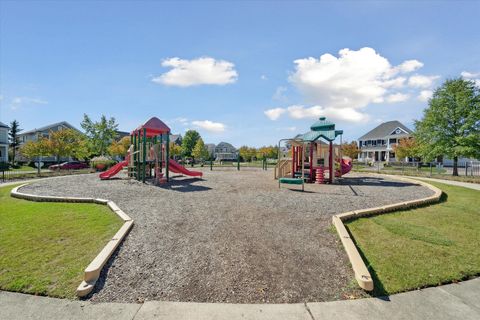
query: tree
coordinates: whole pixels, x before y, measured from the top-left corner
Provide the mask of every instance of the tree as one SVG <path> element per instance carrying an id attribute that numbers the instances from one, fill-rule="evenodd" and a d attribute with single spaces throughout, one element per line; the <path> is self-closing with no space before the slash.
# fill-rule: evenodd
<path id="1" fill-rule="evenodd" d="M 197 142 L 200 138 L 200 134 L 197 131 L 193 130 L 188 130 L 185 134 L 185 135 L 182 141 L 182 152 L 183 156 L 187 157 L 191 157 L 192 155 L 193 150 Z"/>
<path id="2" fill-rule="evenodd" d="M 395 153 L 397 159 L 410 157 L 414 157 L 418 156 L 419 152 L 419 146 L 417 142 L 414 138 L 403 138 L 405 139 L 400 139 L 397 144 L 393 146 L 393 150 Z"/>
<path id="3" fill-rule="evenodd" d="M 19 141 L 18 134 L 23 130 L 19 128 L 19 123 L 17 120 L 13 120 L 10 124 L 10 128 L 8 133 L 10 142 L 10 146 L 12 151 L 12 157 L 11 162 L 13 166 L 15 162 L 16 151 L 19 145 Z"/>
<path id="4" fill-rule="evenodd" d="M 252 158 L 256 156 L 257 152 L 258 151 L 254 148 L 251 148 L 247 146 L 243 146 L 239 148 L 239 154 L 243 161 L 248 162 L 252 161 Z"/>
<path id="5" fill-rule="evenodd" d="M 263 159 L 264 157 L 270 159 L 276 159 L 278 154 L 278 146 L 263 146 L 257 150 L 256 155 L 257 159 Z"/>
<path id="6" fill-rule="evenodd" d="M 78 159 L 82 159 L 86 158 L 89 154 L 88 145 L 84 135 L 72 129 L 64 129 L 50 133 L 48 148 L 48 153 L 57 157 L 57 161 L 60 161 L 60 157 L 73 157 Z"/>
<path id="7" fill-rule="evenodd" d="M 182 153 L 182 147 L 178 145 L 174 142 L 170 142 L 170 147 L 169 154 L 170 152 L 170 157 L 180 156 Z"/>
<path id="8" fill-rule="evenodd" d="M 342 147 L 342 153 L 352 159 L 357 159 L 358 155 L 360 152 L 360 150 L 356 141 L 353 141 L 349 143 L 346 141 L 342 144 L 341 149 Z"/>
<path id="9" fill-rule="evenodd" d="M 107 151 L 108 147 L 117 136 L 117 132 L 118 125 L 113 117 L 107 119 L 105 115 L 102 115 L 100 121 L 96 122 L 92 121 L 88 115 L 84 113 L 84 118 L 80 126 L 85 130 L 86 135 L 89 139 L 88 143 L 91 153 L 97 155 L 104 155 Z"/>
<path id="10" fill-rule="evenodd" d="M 194 159 L 202 159 L 204 160 L 208 158 L 209 157 L 209 153 L 208 150 L 205 145 L 202 138 L 199 138 L 192 152 L 192 157 L 193 155 Z"/>
<path id="11" fill-rule="evenodd" d="M 458 158 L 462 156 L 476 158 L 480 157 L 480 88 L 476 86 L 474 82 L 459 78 L 446 80 L 441 87 L 437 88 L 429 102 L 429 106 L 424 111 L 423 118 L 415 123 L 416 131 L 414 135 L 420 146 L 420 150 L 421 154 L 424 159 L 431 160 L 438 156 L 444 155 L 452 158 L 454 163 L 453 170 L 453 175 L 458 177 Z"/>
<path id="12" fill-rule="evenodd" d="M 28 141 L 24 144 L 22 146 L 20 149 L 20 153 L 25 157 L 31 160 L 32 160 L 36 157 L 44 156 L 45 155 L 49 155 L 51 150 L 50 146 L 50 142 L 48 139 L 44 138 L 39 138 L 39 140 L 35 141 Z"/>
<path id="13" fill-rule="evenodd" d="M 108 153 L 113 156 L 126 156 L 127 152 L 131 145 L 131 138 L 128 136 L 124 137 L 118 141 L 113 141 L 109 147 L 108 148 Z"/>

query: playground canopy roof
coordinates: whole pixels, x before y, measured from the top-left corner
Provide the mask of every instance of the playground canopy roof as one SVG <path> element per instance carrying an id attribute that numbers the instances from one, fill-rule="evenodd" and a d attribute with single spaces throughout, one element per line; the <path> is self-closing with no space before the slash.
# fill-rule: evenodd
<path id="1" fill-rule="evenodd" d="M 156 117 L 152 117 L 142 125 L 132 131 L 131 135 L 138 134 L 140 131 L 140 134 L 143 134 L 143 129 L 146 129 L 146 136 L 148 137 L 152 137 L 157 136 L 161 134 L 170 133 L 170 128 L 162 121 Z"/>
<path id="2" fill-rule="evenodd" d="M 322 138 L 330 142 L 334 141 L 338 135 L 343 134 L 343 130 L 335 130 L 335 124 L 329 121 L 324 117 L 320 117 L 318 121 L 317 121 L 310 127 L 311 131 L 299 136 L 295 140 L 299 141 L 308 142 L 312 142 Z"/>

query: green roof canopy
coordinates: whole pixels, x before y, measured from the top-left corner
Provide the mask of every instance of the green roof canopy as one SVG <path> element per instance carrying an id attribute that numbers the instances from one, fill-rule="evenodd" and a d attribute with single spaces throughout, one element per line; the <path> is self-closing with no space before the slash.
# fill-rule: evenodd
<path id="1" fill-rule="evenodd" d="M 317 121 L 310 127 L 311 131 L 297 137 L 297 139 L 308 142 L 312 142 L 322 138 L 328 141 L 334 141 L 338 135 L 343 134 L 343 130 L 335 130 L 335 124 L 329 121 L 324 117 L 320 117 L 318 121 Z"/>

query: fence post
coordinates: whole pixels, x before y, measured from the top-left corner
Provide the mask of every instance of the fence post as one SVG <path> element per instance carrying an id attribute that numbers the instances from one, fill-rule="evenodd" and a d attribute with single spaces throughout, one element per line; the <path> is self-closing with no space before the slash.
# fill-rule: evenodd
<path id="1" fill-rule="evenodd" d="M 430 163 L 430 177 L 432 177 L 432 163 Z"/>
<path id="2" fill-rule="evenodd" d="M 239 172 L 240 168 L 240 156 L 238 156 L 237 159 L 237 169 Z"/>
<path id="3" fill-rule="evenodd" d="M 465 176 L 469 175 L 468 174 L 468 163 L 469 162 L 465 161 Z"/>
<path id="4" fill-rule="evenodd" d="M 213 169 L 213 162 L 214 161 L 210 160 L 210 171 L 214 170 Z"/>

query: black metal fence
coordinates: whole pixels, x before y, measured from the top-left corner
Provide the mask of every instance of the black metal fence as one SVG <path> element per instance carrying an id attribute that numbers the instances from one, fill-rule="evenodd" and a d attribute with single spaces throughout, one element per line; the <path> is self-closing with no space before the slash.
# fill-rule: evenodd
<path id="1" fill-rule="evenodd" d="M 40 172 L 32 167 L 32 171 L 9 169 L 0 167 L 0 182 L 8 182 L 17 180 L 21 180 L 37 178 L 42 177 L 60 176 L 67 175 L 80 174 L 89 173 L 93 171 L 91 169 L 71 170 L 48 170 L 42 169 Z"/>

